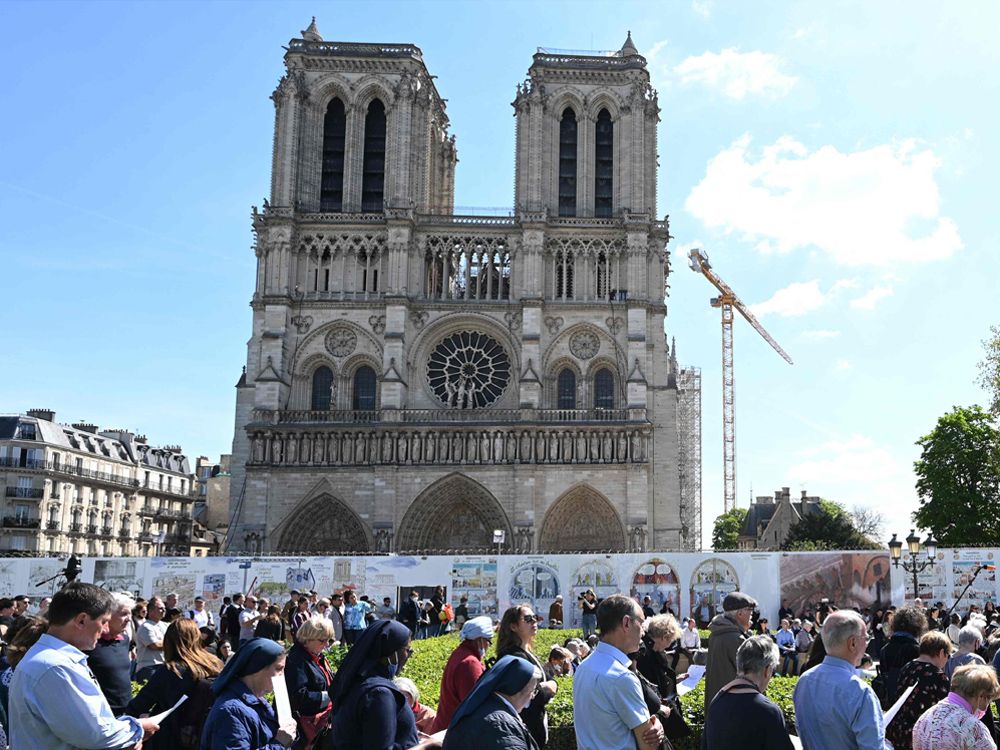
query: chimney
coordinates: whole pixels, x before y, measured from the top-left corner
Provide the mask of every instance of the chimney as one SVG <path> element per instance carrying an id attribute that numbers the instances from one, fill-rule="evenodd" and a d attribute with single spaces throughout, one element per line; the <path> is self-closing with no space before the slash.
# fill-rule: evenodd
<path id="1" fill-rule="evenodd" d="M 27 412 L 27 416 L 33 417 L 40 420 L 52 422 L 55 422 L 56 413 L 52 410 L 46 409 L 29 409 Z"/>
<path id="2" fill-rule="evenodd" d="M 98 426 L 94 424 L 86 422 L 81 422 L 77 423 L 73 423 L 72 427 L 80 431 L 85 432 L 96 435 L 98 431 Z"/>
<path id="3" fill-rule="evenodd" d="M 801 493 L 801 499 L 804 500 L 807 498 L 807 492 L 806 490 L 802 490 Z"/>

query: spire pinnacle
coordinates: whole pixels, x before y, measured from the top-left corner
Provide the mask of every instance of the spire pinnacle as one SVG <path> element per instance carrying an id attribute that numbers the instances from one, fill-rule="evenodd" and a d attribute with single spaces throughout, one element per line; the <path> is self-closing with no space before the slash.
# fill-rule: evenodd
<path id="1" fill-rule="evenodd" d="M 620 51 L 621 56 L 631 56 L 638 55 L 639 53 L 632 40 L 630 29 L 628 32 L 627 38 Z"/>
<path id="2" fill-rule="evenodd" d="M 302 38 L 308 41 L 321 42 L 324 40 L 318 30 L 315 16 L 313 16 L 310 24 L 306 30 L 301 31 Z"/>

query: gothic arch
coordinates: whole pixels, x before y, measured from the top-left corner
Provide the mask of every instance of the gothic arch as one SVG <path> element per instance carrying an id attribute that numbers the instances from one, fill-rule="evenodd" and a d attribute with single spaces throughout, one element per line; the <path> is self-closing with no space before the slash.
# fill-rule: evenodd
<path id="1" fill-rule="evenodd" d="M 340 98 L 346 109 L 350 108 L 352 96 L 352 84 L 341 74 L 330 73 L 317 80 L 313 86 L 313 94 L 311 98 L 315 102 L 318 112 L 325 113 L 330 101 L 334 98 Z"/>
<path id="2" fill-rule="evenodd" d="M 625 530 L 617 512 L 608 499 L 590 486 L 581 484 L 569 489 L 553 503 L 545 514 L 539 538 L 539 551 L 550 553 L 608 550 L 624 551 L 628 548 Z"/>
<path id="3" fill-rule="evenodd" d="M 587 112 L 587 116 L 595 122 L 599 114 L 602 109 L 607 109 L 613 123 L 618 123 L 621 117 L 621 112 L 623 108 L 623 102 L 620 97 L 613 93 L 608 91 L 601 91 L 588 101 Z"/>
<path id="4" fill-rule="evenodd" d="M 289 515 L 276 532 L 278 541 L 274 548 L 276 552 L 317 555 L 345 552 L 366 552 L 371 550 L 371 543 L 368 531 L 358 515 L 344 503 L 327 491 L 322 491 L 313 497 L 301 503 L 298 508 Z"/>
<path id="5" fill-rule="evenodd" d="M 385 108 L 387 120 L 393 109 L 395 96 L 383 79 L 369 74 L 354 84 L 355 95 L 352 104 L 363 117 L 371 101 L 376 98 L 381 100 Z"/>
<path id="6" fill-rule="evenodd" d="M 513 531 L 506 514 L 495 496 L 477 482 L 462 474 L 453 473 L 437 481 L 421 492 L 408 508 L 399 527 L 396 546 L 399 552 L 422 550 L 468 549 L 489 549 L 492 545 L 493 530 L 498 529 L 505 531 L 508 544 L 513 541 Z"/>
<path id="7" fill-rule="evenodd" d="M 585 102 L 585 95 L 579 90 L 574 87 L 570 87 L 562 90 L 557 94 L 553 102 L 547 107 L 557 123 L 561 118 L 563 113 L 567 107 L 573 110 L 578 121 L 583 119 L 586 115 L 587 109 Z"/>

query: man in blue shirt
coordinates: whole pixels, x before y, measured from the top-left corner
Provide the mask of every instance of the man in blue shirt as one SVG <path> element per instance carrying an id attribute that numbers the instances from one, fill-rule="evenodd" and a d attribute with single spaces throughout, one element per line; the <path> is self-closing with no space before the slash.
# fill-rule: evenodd
<path id="1" fill-rule="evenodd" d="M 788 619 L 782 619 L 780 623 L 780 628 L 776 635 L 776 642 L 782 657 L 781 669 L 780 673 L 785 676 L 795 675 L 796 657 L 795 635 L 791 629 L 790 623 Z"/>
<path id="2" fill-rule="evenodd" d="M 822 663 L 806 672 L 800 677 L 793 695 L 797 728 L 804 750 L 884 750 L 885 728 L 881 706 L 872 688 L 856 674 L 855 670 L 866 650 L 868 641 L 866 624 L 859 614 L 851 610 L 838 610 L 829 615 L 823 623 L 822 636 L 827 654 Z"/>
<path id="3" fill-rule="evenodd" d="M 663 729 L 657 718 L 649 715 L 638 677 L 629 668 L 629 654 L 637 652 L 641 643 L 644 615 L 637 602 L 629 597 L 617 594 L 605 598 L 597 608 L 597 623 L 601 639 L 594 651 L 575 671 L 573 691 L 575 726 L 578 750 L 637 750 L 652 750 L 658 747 L 663 738 Z"/>
<path id="4" fill-rule="evenodd" d="M 116 718 L 96 681 L 87 666 L 85 651 L 93 651 L 101 635 L 107 631 L 113 604 L 111 593 L 90 584 L 72 582 L 53 597 L 48 611 L 49 629 L 25 655 L 14 672 L 9 695 L 10 742 L 12 747 L 36 750 L 97 750 L 132 747 L 157 731 L 158 726 L 150 719 Z"/>

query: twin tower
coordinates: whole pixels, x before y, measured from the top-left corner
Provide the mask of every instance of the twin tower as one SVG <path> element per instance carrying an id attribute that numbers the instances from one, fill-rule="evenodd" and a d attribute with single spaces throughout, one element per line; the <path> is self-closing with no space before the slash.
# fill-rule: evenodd
<path id="1" fill-rule="evenodd" d="M 276 110 L 270 201 L 252 215 L 258 268 L 246 369 L 238 387 L 234 444 L 231 550 L 328 555 L 351 552 L 476 552 L 494 549 L 494 532 L 502 532 L 505 551 L 550 552 L 697 548 L 700 542 L 700 393 L 697 369 L 680 368 L 665 335 L 668 224 L 655 218 L 658 104 L 644 59 L 629 39 L 614 53 L 539 50 L 513 102 L 516 124 L 514 210 L 498 216 L 455 215 L 454 180 L 458 154 L 442 98 L 414 45 L 326 42 L 314 23 L 286 48 L 286 72 L 272 96 Z"/>

